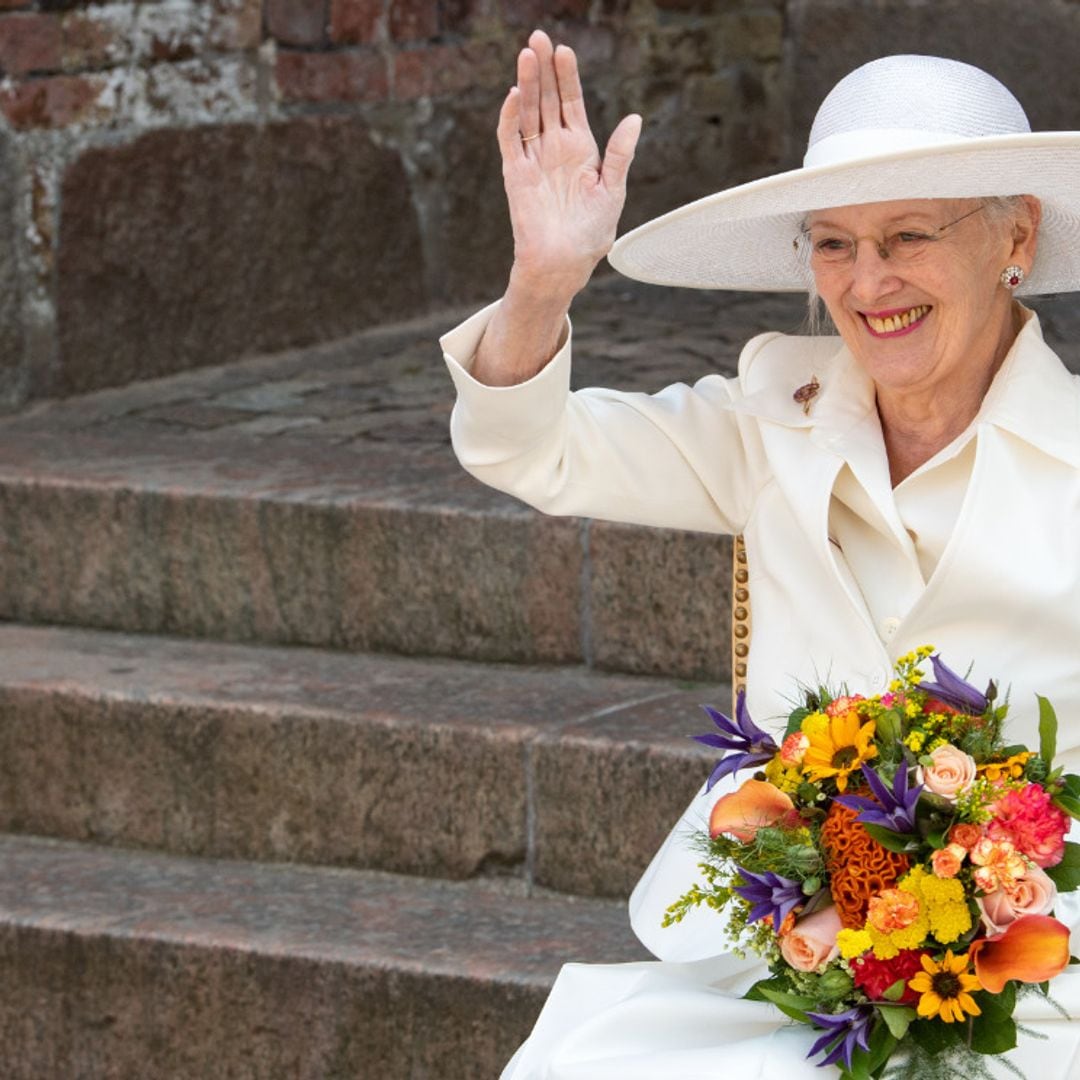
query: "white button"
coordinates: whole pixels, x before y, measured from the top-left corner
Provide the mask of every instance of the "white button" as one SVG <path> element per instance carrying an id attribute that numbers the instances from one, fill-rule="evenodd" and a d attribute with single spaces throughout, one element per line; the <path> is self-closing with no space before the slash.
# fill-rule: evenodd
<path id="1" fill-rule="evenodd" d="M 899 627 L 901 622 L 900 618 L 893 616 L 885 618 L 882 623 L 882 636 L 886 639 L 891 639 Z"/>

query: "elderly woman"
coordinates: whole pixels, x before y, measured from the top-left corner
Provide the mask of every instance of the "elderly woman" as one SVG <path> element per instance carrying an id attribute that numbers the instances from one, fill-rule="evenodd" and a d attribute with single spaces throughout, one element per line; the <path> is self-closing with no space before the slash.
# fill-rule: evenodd
<path id="1" fill-rule="evenodd" d="M 818 111 L 803 168 L 710 196 L 643 226 L 615 244 L 609 259 L 622 272 L 645 281 L 695 287 L 804 290 L 822 301 L 840 337 L 763 334 L 745 346 L 736 378 L 710 377 L 651 396 L 596 390 L 569 393 L 569 304 L 612 243 L 641 122 L 633 115 L 618 124 L 601 159 L 588 127 L 574 53 L 537 31 L 519 57 L 518 82 L 503 104 L 498 129 L 515 244 L 515 262 L 504 298 L 447 335 L 442 342 L 459 397 L 453 420 L 454 445 L 464 466 L 479 478 L 548 512 L 745 535 L 755 621 L 747 675 L 748 709 L 758 722 L 787 714 L 792 687 L 827 680 L 869 693 L 883 689 L 896 657 L 928 641 L 962 665 L 974 659 L 973 680 L 1008 672 L 1014 705 L 1010 737 L 1036 744 L 1034 692 L 1052 697 L 1063 719 L 1060 755 L 1075 769 L 1080 745 L 1080 385 L 1043 341 L 1037 316 L 1015 299 L 1024 292 L 1080 290 L 1080 133 L 1032 133 L 1020 105 L 998 81 L 969 65 L 927 57 L 890 57 L 862 67 L 838 83 Z M 533 1034 L 504 1072 L 504 1080 L 819 1077 L 827 1073 L 805 1059 L 811 1032 L 787 1026 L 775 1009 L 739 997 L 761 972 L 757 965 L 719 954 L 719 919 L 705 908 L 672 929 L 660 929 L 663 910 L 694 879 L 696 856 L 686 837 L 706 820 L 717 791 L 689 807 L 630 900 L 635 931 L 662 963 L 565 968 Z M 1052 1042 L 1024 1038 L 1006 1060 L 1045 1080 L 1080 1077 L 1080 1028 L 1034 997 L 1020 1003 L 1016 1019 Z M 1055 998 L 1080 1018 L 1080 978 L 1065 973 L 1055 983 Z"/>

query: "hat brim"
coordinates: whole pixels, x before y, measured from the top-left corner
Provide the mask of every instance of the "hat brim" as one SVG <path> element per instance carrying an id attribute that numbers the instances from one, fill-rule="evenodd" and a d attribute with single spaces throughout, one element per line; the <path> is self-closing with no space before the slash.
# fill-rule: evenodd
<path id="1" fill-rule="evenodd" d="M 1016 293 L 1054 293 L 1080 290 L 1080 132 L 1039 132 L 971 139 L 794 170 L 756 180 L 703 198 L 641 225 L 616 241 L 607 259 L 622 274 L 649 283 L 696 288 L 759 291 L 806 291 L 810 284 L 809 271 L 793 245 L 806 212 L 830 207 L 919 198 L 962 198 L 1033 194 L 1042 200 L 1043 212 L 1036 265 Z"/>

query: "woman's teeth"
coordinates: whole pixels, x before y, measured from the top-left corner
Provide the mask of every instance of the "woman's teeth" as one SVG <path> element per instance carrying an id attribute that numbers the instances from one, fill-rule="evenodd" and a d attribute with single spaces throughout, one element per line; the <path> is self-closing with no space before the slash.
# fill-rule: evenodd
<path id="1" fill-rule="evenodd" d="M 907 327 L 927 314 L 930 309 L 928 305 L 920 305 L 901 313 L 884 318 L 877 318 L 869 315 L 865 316 L 867 323 L 875 333 L 890 333 Z"/>

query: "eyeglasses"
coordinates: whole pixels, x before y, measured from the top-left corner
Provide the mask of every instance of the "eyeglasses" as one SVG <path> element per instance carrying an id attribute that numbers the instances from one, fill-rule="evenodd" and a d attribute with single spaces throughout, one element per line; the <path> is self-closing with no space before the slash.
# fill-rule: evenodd
<path id="1" fill-rule="evenodd" d="M 793 241 L 795 252 L 808 259 L 812 267 L 846 267 L 856 261 L 859 239 L 871 239 L 881 258 L 907 263 L 914 262 L 926 254 L 932 245 L 941 239 L 945 231 L 984 209 L 984 204 L 930 232 L 908 229 L 889 234 L 880 240 L 870 237 L 855 237 L 824 227 L 804 227 Z"/>

